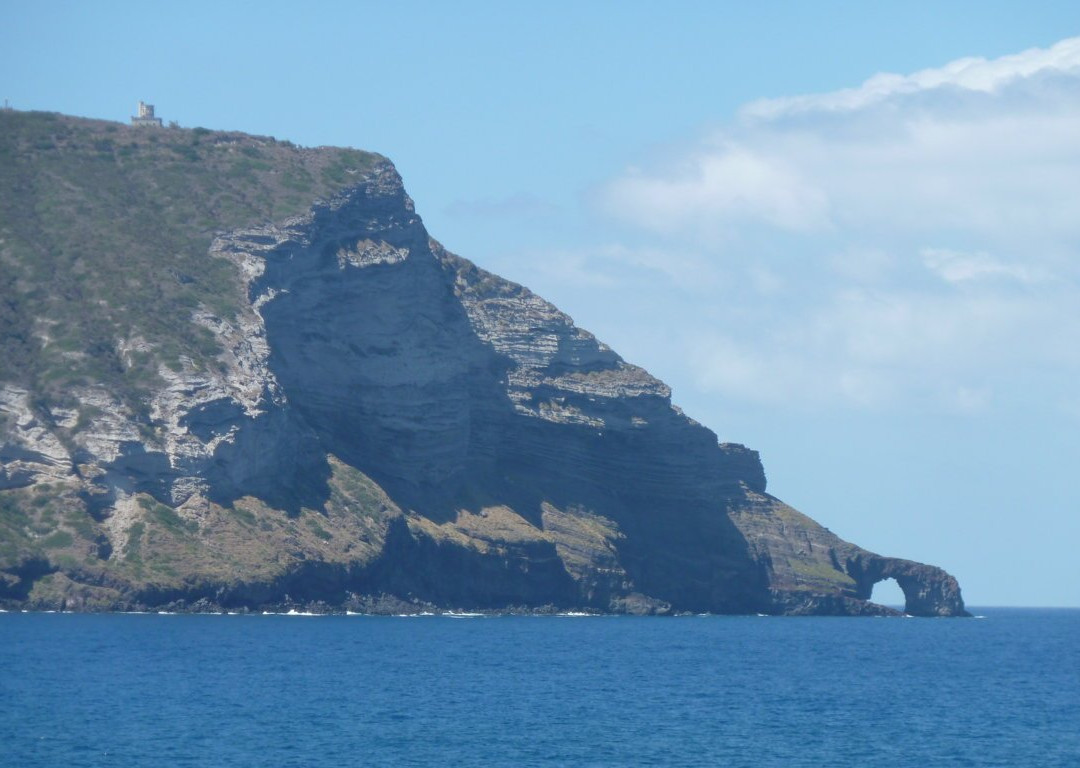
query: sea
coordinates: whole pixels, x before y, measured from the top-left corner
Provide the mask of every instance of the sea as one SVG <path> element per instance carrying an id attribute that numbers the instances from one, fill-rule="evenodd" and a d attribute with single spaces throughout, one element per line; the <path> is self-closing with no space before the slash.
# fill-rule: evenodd
<path id="1" fill-rule="evenodd" d="M 351 766 L 1080 766 L 1080 610 L 982 608 L 973 619 L 682 616 L 678 617 L 413 615 L 409 616 L 205 615 L 0 613 L 0 766 L 44 766 L 290 766 L 320 768 Z"/>

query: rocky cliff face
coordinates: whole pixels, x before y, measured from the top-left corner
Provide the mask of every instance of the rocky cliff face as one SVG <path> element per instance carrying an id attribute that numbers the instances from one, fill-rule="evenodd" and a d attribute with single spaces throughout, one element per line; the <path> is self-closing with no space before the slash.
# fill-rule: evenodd
<path id="1" fill-rule="evenodd" d="M 888 612 L 868 602 L 874 582 L 896 577 L 913 615 L 965 615 L 956 580 L 938 568 L 876 555 L 843 541 L 769 495 L 757 452 L 718 439 L 672 406 L 667 386 L 624 360 L 543 299 L 444 250 L 425 230 L 392 165 L 379 161 L 308 213 L 271 225 L 218 233 L 205 258 L 229 263 L 246 300 L 226 315 L 200 303 L 177 333 L 209 332 L 217 346 L 210 363 L 183 356 L 159 366 L 141 412 L 92 379 L 71 388 L 66 406 L 52 406 L 0 374 L 0 599 L 12 605 L 87 608 L 151 606 L 248 608 L 316 603 L 327 607 L 398 610 L 402 604 L 438 607 L 849 614 Z M 153 351 L 136 330 L 113 341 L 118 358 Z"/>

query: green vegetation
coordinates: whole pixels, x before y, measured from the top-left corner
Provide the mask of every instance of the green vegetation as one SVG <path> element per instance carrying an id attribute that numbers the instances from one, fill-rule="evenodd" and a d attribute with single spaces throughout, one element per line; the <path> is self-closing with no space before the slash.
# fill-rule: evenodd
<path id="1" fill-rule="evenodd" d="M 313 517 L 307 516 L 306 521 L 309 527 L 316 536 L 324 541 L 328 541 L 332 539 L 333 535 L 323 528 L 319 521 Z"/>
<path id="2" fill-rule="evenodd" d="M 72 535 L 66 531 L 58 530 L 41 540 L 40 545 L 46 549 L 56 549 L 69 547 L 74 543 L 74 539 Z"/>
<path id="3" fill-rule="evenodd" d="M 9 491 L 0 494 L 0 568 L 10 568 L 18 562 L 23 554 L 35 550 L 28 530 L 31 517 L 24 511 L 22 502 L 25 497 L 22 491 Z"/>
<path id="4" fill-rule="evenodd" d="M 246 303 L 232 263 L 208 254 L 215 233 L 279 220 L 305 212 L 313 201 L 333 194 L 380 160 L 376 155 L 349 149 L 303 149 L 269 138 L 199 128 L 151 130 L 46 113 L 0 112 L 0 382 L 12 382 L 31 390 L 38 411 L 71 405 L 70 388 L 84 384 L 103 384 L 146 421 L 145 395 L 154 385 L 160 364 L 176 369 L 182 355 L 201 367 L 214 367 L 220 351 L 212 335 L 191 322 L 192 312 L 201 306 L 224 318 L 235 316 Z M 85 427 L 92 415 L 80 413 L 74 431 Z"/>
<path id="5" fill-rule="evenodd" d="M 82 504 L 67 488 L 44 483 L 31 488 L 14 489 L 0 492 L 0 570 L 10 569 L 25 561 L 37 558 L 46 559 L 55 564 L 61 560 L 88 556 L 97 549 L 94 540 L 98 533 L 90 517 L 86 515 Z"/>
<path id="6" fill-rule="evenodd" d="M 126 560 L 130 563 L 141 564 L 141 555 L 142 541 L 146 527 L 143 522 L 137 522 L 131 526 L 128 532 L 128 539 L 125 554 Z"/>
<path id="7" fill-rule="evenodd" d="M 198 524 L 193 521 L 182 519 L 173 508 L 158 502 L 147 496 L 140 496 L 137 501 L 141 507 L 148 512 L 147 518 L 159 524 L 171 533 L 179 535 L 197 532 Z"/>
<path id="8" fill-rule="evenodd" d="M 800 559 L 794 559 L 789 562 L 793 570 L 806 584 L 806 588 L 832 589 L 839 585 L 845 587 L 855 587 L 855 582 L 850 576 L 837 570 L 830 564 L 822 560 Z"/>
<path id="9" fill-rule="evenodd" d="M 241 498 L 228 508 L 210 502 L 197 519 L 144 493 L 137 494 L 130 524 L 109 530 L 88 513 L 84 503 L 72 489 L 60 483 L 0 491 L 0 602 L 22 563 L 46 562 L 61 573 L 36 575 L 30 601 L 39 606 L 79 605 L 94 610 L 137 604 L 144 590 L 197 588 L 205 584 L 232 585 L 253 580 L 272 580 L 307 558 L 318 557 L 336 563 L 365 563 L 380 552 L 388 518 L 400 513 L 380 487 L 367 476 L 331 457 L 330 498 L 321 509 L 304 508 L 296 517 L 252 497 Z"/>
<path id="10" fill-rule="evenodd" d="M 42 113 L 0 112 L 0 382 L 28 389 L 32 410 L 71 451 L 75 436 L 102 415 L 100 408 L 77 397 L 78 386 L 100 386 L 116 396 L 135 416 L 145 437 L 152 435 L 148 394 L 161 385 L 157 371 L 189 365 L 213 371 L 222 351 L 214 334 L 192 322 L 200 308 L 228 319 L 250 310 L 235 264 L 208 253 L 216 234 L 262 225 L 307 212 L 312 203 L 359 181 L 383 159 L 352 149 L 305 149 L 269 138 L 199 129 L 144 130 L 117 124 Z M 0 597 L 18 590 L 22 571 L 33 571 L 33 598 L 55 606 L 69 599 L 82 606 L 107 606 L 138 597 L 140 590 L 274 578 L 312 552 L 338 562 L 363 561 L 376 553 L 393 505 L 374 481 L 335 461 L 329 502 L 322 508 L 293 516 L 248 497 L 227 508 L 211 504 L 196 517 L 140 493 L 131 520 L 118 527 L 102 525 L 74 484 L 51 483 L 0 492 Z M 0 412 L 0 428 L 10 427 L 10 417 Z"/>
<path id="11" fill-rule="evenodd" d="M 331 494 L 331 508 L 352 510 L 358 514 L 374 517 L 384 517 L 384 510 L 394 505 L 381 487 L 360 471 L 331 456 L 330 461 L 332 471 Z"/>

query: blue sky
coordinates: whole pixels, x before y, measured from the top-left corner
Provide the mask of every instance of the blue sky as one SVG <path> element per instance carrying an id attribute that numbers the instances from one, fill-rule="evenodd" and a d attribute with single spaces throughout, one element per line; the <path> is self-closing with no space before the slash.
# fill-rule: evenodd
<path id="1" fill-rule="evenodd" d="M 395 161 L 431 233 L 451 249 L 546 296 L 622 354 L 673 385 L 675 402 L 722 437 L 761 450 L 772 492 L 852 541 L 880 552 L 940 564 L 957 575 L 972 605 L 1080 605 L 1080 496 L 1073 473 L 1080 462 L 1080 9 L 1075 3 L 544 3 L 265 3 L 41 3 L 0 5 L 0 96 L 15 106 L 125 121 L 141 98 L 181 125 L 243 130 L 309 145 L 348 145 L 381 152 Z"/>

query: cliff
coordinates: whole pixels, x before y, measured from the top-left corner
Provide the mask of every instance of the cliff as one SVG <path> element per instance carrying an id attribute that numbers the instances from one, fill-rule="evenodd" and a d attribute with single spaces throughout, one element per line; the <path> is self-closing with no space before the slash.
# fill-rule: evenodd
<path id="1" fill-rule="evenodd" d="M 913 615 L 966 615 L 956 580 L 939 568 L 877 555 L 849 544 L 771 496 L 757 452 L 724 442 L 672 406 L 668 387 L 618 355 L 545 300 L 448 252 L 428 235 L 392 164 L 381 156 L 334 148 L 303 149 L 270 139 L 210 131 L 144 130 L 51 115 L 0 113 L 0 263 L 0 553 L 0 603 L 18 607 L 82 609 L 149 608 L 243 609 L 311 605 L 324 609 L 401 610 L 403 606 L 479 609 L 855 614 L 890 612 L 868 601 L 875 582 L 895 577 Z"/>

